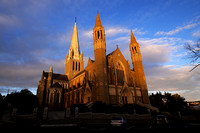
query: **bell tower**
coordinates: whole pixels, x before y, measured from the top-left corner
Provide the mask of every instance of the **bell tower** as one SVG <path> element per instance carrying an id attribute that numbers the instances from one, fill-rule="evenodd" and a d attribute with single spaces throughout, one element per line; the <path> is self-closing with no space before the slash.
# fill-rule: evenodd
<path id="1" fill-rule="evenodd" d="M 93 29 L 94 48 L 95 64 L 96 85 L 95 89 L 94 101 L 100 101 L 104 103 L 109 104 L 109 98 L 108 85 L 107 70 L 106 53 L 106 52 L 105 33 L 104 28 L 102 25 L 99 15 L 98 10 L 97 13 L 95 25 Z"/>
<path id="2" fill-rule="evenodd" d="M 79 72 L 82 71 L 84 66 L 83 61 L 83 54 L 82 50 L 80 54 L 80 51 L 79 46 L 78 35 L 76 22 L 76 18 L 75 17 L 75 21 L 73 33 L 72 37 L 71 44 L 69 51 L 67 52 L 65 66 L 65 75 L 67 75 L 69 79 L 72 79 L 74 75 L 75 75 Z"/>
<path id="3" fill-rule="evenodd" d="M 141 90 L 142 95 L 142 99 L 143 103 L 148 104 L 150 103 L 148 95 L 148 91 L 146 82 L 145 75 L 143 67 L 141 54 L 139 45 L 136 40 L 133 34 L 132 29 L 131 31 L 130 48 L 131 55 L 133 66 L 134 71 L 135 73 L 135 77 L 136 87 L 139 87 Z"/>

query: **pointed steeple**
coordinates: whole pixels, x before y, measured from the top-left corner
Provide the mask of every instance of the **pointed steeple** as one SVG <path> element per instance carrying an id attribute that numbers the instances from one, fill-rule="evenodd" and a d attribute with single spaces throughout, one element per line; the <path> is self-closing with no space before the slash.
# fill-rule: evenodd
<path id="1" fill-rule="evenodd" d="M 73 78 L 74 74 L 75 76 L 76 74 L 84 69 L 83 60 L 83 52 L 80 53 L 80 51 L 78 37 L 77 24 L 76 26 L 77 20 L 75 17 L 75 21 L 73 33 L 71 43 L 71 45 L 68 52 L 67 51 L 65 66 L 65 75 L 67 75 L 69 80 L 70 79 Z"/>
<path id="2" fill-rule="evenodd" d="M 148 95 L 148 90 L 146 82 L 145 75 L 142 62 L 142 57 L 141 55 L 139 43 L 138 44 L 133 34 L 132 29 L 131 31 L 130 50 L 133 67 L 133 71 L 135 72 L 134 76 L 135 74 L 135 84 L 137 88 L 138 86 L 141 90 L 142 98 L 142 103 L 147 104 L 149 104 L 150 103 Z"/>
<path id="3" fill-rule="evenodd" d="M 98 11 L 97 10 L 96 22 L 95 23 L 95 27 L 102 27 L 102 25 L 99 15 Z"/>
<path id="4" fill-rule="evenodd" d="M 50 72 L 52 73 L 53 72 L 53 68 L 51 63 L 51 65 L 49 71 Z"/>
<path id="5" fill-rule="evenodd" d="M 53 69 L 52 65 L 51 65 L 49 70 L 48 79 L 51 83 L 52 81 Z"/>
<path id="6" fill-rule="evenodd" d="M 137 42 L 133 34 L 132 29 L 131 32 L 131 39 L 130 43 L 132 44 L 133 43 L 137 43 Z"/>
<path id="7" fill-rule="evenodd" d="M 76 18 L 75 17 L 75 21 L 73 33 L 71 43 L 70 49 L 73 51 L 73 56 L 75 56 L 79 57 L 80 52 L 79 47 L 78 35 L 76 22 Z"/>

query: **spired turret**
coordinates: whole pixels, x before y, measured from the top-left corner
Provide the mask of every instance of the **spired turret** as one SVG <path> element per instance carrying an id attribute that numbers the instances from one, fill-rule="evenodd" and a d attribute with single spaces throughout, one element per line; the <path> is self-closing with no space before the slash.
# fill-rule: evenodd
<path id="1" fill-rule="evenodd" d="M 134 36 L 132 30 L 131 30 L 130 47 L 131 57 L 132 59 L 133 69 L 135 73 L 135 79 L 136 87 L 140 88 L 142 93 L 142 99 L 143 103 L 148 104 L 150 103 L 148 95 L 148 90 L 146 82 L 145 75 L 143 67 L 141 54 L 139 45 Z"/>
<path id="2" fill-rule="evenodd" d="M 109 104 L 109 98 L 108 85 L 107 68 L 106 54 L 106 50 L 105 35 L 104 28 L 102 25 L 99 15 L 98 10 L 97 13 L 95 25 L 93 29 L 93 33 L 94 47 L 95 65 L 95 75 L 97 75 L 96 78 L 96 84 L 95 93 L 93 96 L 93 102 L 100 101 L 104 103 Z"/>
<path id="3" fill-rule="evenodd" d="M 69 79 L 73 78 L 73 76 L 77 74 L 79 72 L 83 70 L 83 53 L 80 54 L 79 44 L 78 37 L 78 33 L 77 29 L 76 18 L 75 21 L 73 33 L 70 47 L 69 51 L 69 55 L 67 51 L 65 66 L 65 75 L 67 75 Z"/>
<path id="4" fill-rule="evenodd" d="M 102 50 L 106 51 L 105 34 L 104 27 L 102 25 L 99 15 L 98 11 L 97 10 L 97 15 L 96 19 L 95 26 L 93 29 L 93 33 L 94 47 L 94 51 L 98 49 L 104 49 Z M 106 53 L 105 51 L 105 55 L 106 57 Z"/>

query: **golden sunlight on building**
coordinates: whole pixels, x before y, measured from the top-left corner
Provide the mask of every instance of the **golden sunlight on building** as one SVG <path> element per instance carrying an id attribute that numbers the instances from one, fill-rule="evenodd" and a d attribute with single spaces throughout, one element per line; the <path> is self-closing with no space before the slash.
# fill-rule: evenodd
<path id="1" fill-rule="evenodd" d="M 131 104 L 139 102 L 145 104 L 149 104 L 148 91 L 143 68 L 141 54 L 139 45 L 136 40 L 131 29 L 130 50 L 132 59 L 133 69 L 131 69 L 130 65 L 128 60 L 126 60 L 118 47 L 112 52 L 106 55 L 105 31 L 100 19 L 98 11 L 97 13 L 95 25 L 93 29 L 94 53 L 95 60 L 93 60 L 89 57 L 87 65 L 84 70 L 83 61 L 83 51 L 80 52 L 77 29 L 76 21 L 75 21 L 71 44 L 66 56 L 65 69 L 65 73 L 61 74 L 53 73 L 53 68 L 51 65 L 49 72 L 43 71 L 41 78 L 38 85 L 37 94 L 39 101 L 39 106 L 47 106 L 54 109 L 57 108 L 65 108 L 69 107 L 73 104 L 85 104 L 100 101 L 107 104 L 113 104 L 117 105 L 124 104 Z"/>

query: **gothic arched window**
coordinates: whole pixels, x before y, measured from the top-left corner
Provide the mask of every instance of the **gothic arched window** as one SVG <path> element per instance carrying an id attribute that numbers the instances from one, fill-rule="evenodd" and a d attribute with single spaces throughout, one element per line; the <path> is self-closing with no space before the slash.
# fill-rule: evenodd
<path id="1" fill-rule="evenodd" d="M 54 100 L 53 95 L 53 93 L 50 93 L 50 99 L 49 103 L 52 104 L 53 104 L 53 98 Z"/>
<path id="2" fill-rule="evenodd" d="M 97 31 L 98 39 L 100 39 L 100 35 L 99 31 Z"/>
<path id="3" fill-rule="evenodd" d="M 77 61 L 76 63 L 76 71 L 77 69 Z"/>
<path id="4" fill-rule="evenodd" d="M 116 66 L 116 71 L 117 79 L 117 83 L 119 83 L 123 84 L 124 80 L 124 71 L 123 67 L 119 61 Z"/>
<path id="5" fill-rule="evenodd" d="M 73 62 L 73 71 L 74 69 L 74 60 Z"/>
<path id="6" fill-rule="evenodd" d="M 60 97 L 60 95 L 58 91 L 56 94 L 56 96 L 55 101 L 56 99 L 55 103 L 60 103 L 60 99 L 59 101 Z"/>

